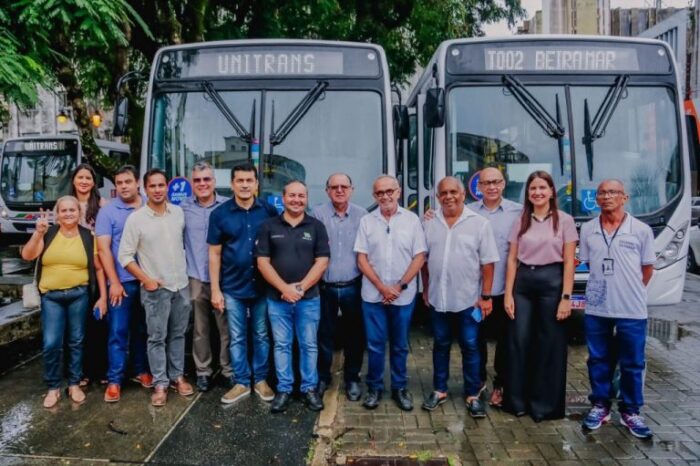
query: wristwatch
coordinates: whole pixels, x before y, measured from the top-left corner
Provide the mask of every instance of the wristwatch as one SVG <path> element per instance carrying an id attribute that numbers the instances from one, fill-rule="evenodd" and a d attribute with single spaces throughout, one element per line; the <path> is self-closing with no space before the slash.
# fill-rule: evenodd
<path id="1" fill-rule="evenodd" d="M 304 293 L 304 290 L 300 284 L 296 284 L 295 287 L 295 288 L 303 297 Z"/>
<path id="2" fill-rule="evenodd" d="M 571 299 L 571 295 L 569 294 L 562 294 L 561 299 L 563 300 L 567 300 L 567 301 Z"/>
<path id="3" fill-rule="evenodd" d="M 481 297 L 482 300 L 487 301 L 492 299 L 492 295 L 484 294 L 482 294 Z"/>
<path id="4" fill-rule="evenodd" d="M 408 288 L 408 284 L 407 283 L 403 283 L 400 281 L 397 283 L 399 284 L 402 291 L 407 289 Z"/>

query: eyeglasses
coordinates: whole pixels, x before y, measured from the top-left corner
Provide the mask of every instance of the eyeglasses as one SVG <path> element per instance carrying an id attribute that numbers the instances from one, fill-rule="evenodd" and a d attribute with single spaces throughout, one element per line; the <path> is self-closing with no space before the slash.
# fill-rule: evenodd
<path id="1" fill-rule="evenodd" d="M 596 197 L 602 198 L 611 197 L 611 198 L 621 196 L 625 194 L 623 191 L 615 190 L 605 190 L 603 191 L 597 191 L 596 193 Z"/>
<path id="2" fill-rule="evenodd" d="M 198 178 L 193 178 L 193 183 L 209 183 L 214 179 L 211 177 L 196 177 Z"/>
<path id="3" fill-rule="evenodd" d="M 352 186 L 348 185 L 330 185 L 326 187 L 328 188 L 327 189 L 332 191 L 339 190 L 346 191 L 352 188 Z"/>
<path id="4" fill-rule="evenodd" d="M 477 183 L 481 186 L 497 186 L 504 182 L 503 178 L 498 180 L 481 180 Z"/>
<path id="5" fill-rule="evenodd" d="M 398 190 L 396 189 L 386 189 L 388 190 L 380 191 L 375 191 L 374 193 L 375 197 L 380 198 L 384 196 L 390 197 Z"/>

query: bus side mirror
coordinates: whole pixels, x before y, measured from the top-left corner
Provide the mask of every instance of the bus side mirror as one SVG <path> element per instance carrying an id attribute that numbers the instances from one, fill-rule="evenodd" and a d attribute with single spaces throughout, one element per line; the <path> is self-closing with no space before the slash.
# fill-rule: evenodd
<path id="1" fill-rule="evenodd" d="M 126 96 L 123 96 L 118 99 L 114 109 L 113 120 L 113 130 L 112 132 L 114 136 L 125 136 L 128 124 L 128 106 L 129 108 L 128 99 Z"/>
<path id="2" fill-rule="evenodd" d="M 445 122 L 445 104 L 444 89 L 440 88 L 432 88 L 427 90 L 423 111 L 424 120 L 427 127 L 432 128 L 442 127 Z"/>
<path id="3" fill-rule="evenodd" d="M 408 139 L 409 135 L 409 126 L 408 109 L 406 105 L 394 105 L 392 110 L 393 114 L 394 136 L 398 139 Z"/>

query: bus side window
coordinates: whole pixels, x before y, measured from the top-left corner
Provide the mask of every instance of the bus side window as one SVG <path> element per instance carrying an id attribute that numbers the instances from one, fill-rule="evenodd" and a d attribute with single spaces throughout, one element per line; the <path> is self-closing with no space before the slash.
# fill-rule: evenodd
<path id="1" fill-rule="evenodd" d="M 418 149 L 417 118 L 416 112 L 409 115 L 409 132 L 407 172 L 407 183 L 408 187 L 414 190 L 418 188 Z M 410 200 L 408 205 L 411 205 Z"/>
<path id="2" fill-rule="evenodd" d="M 700 196 L 700 175 L 698 171 L 700 163 L 700 140 L 698 132 L 697 119 L 692 115 L 686 115 L 686 125 L 690 166 L 691 176 L 691 196 Z"/>
<path id="3" fill-rule="evenodd" d="M 428 190 L 432 189 L 433 180 L 433 166 L 434 146 L 433 142 L 434 134 L 434 129 L 428 127 L 424 124 L 423 132 L 424 136 L 423 143 L 424 141 L 423 154 L 423 170 L 424 188 Z"/>

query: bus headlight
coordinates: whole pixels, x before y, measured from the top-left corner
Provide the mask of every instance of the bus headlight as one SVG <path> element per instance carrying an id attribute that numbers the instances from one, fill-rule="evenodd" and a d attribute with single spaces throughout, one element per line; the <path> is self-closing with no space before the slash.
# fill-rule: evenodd
<path id="1" fill-rule="evenodd" d="M 6 209 L 2 209 L 0 212 L 0 216 L 5 219 L 9 217 L 9 215 Z"/>
<path id="2" fill-rule="evenodd" d="M 657 258 L 654 269 L 659 270 L 667 267 L 682 259 L 681 254 L 684 241 L 688 230 L 689 222 L 685 222 L 675 233 L 673 237 L 657 256 Z"/>

